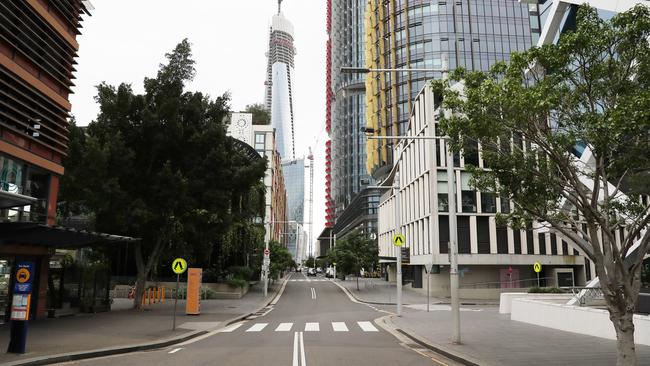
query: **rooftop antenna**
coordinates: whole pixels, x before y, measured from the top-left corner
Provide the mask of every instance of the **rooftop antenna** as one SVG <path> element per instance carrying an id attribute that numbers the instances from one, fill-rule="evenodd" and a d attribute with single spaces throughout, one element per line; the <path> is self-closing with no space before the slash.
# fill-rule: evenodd
<path id="1" fill-rule="evenodd" d="M 282 0 L 278 0 L 278 14 L 282 13 L 281 12 L 281 6 Z"/>

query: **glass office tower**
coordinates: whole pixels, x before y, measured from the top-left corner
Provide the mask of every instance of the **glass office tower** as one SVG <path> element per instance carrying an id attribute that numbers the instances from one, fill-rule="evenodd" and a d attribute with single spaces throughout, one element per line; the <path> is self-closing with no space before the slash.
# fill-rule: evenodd
<path id="1" fill-rule="evenodd" d="M 300 232 L 303 228 L 296 229 L 296 222 L 300 226 L 304 226 L 305 179 L 305 162 L 303 158 L 298 160 L 286 161 L 282 163 L 282 167 L 287 195 L 286 207 L 287 207 L 286 215 L 288 223 L 285 235 L 288 250 L 294 255 L 294 260 L 297 260 L 300 247 L 296 236 L 296 232 Z"/>
<path id="2" fill-rule="evenodd" d="M 367 234 L 375 233 L 377 217 L 376 212 L 379 195 L 376 190 L 363 188 L 374 184 L 366 168 L 366 138 L 361 129 L 366 126 L 366 104 L 365 75 L 360 73 L 341 73 L 340 68 L 344 66 L 363 67 L 365 63 L 364 43 L 365 39 L 364 17 L 367 0 L 330 0 L 331 14 L 330 27 L 329 66 L 330 78 L 329 92 L 332 97 L 328 107 L 331 118 L 331 188 L 335 220 L 334 231 L 339 238 L 354 230 Z"/>
<path id="3" fill-rule="evenodd" d="M 295 49 L 293 45 L 293 25 L 280 11 L 272 17 L 272 24 L 270 29 L 267 73 L 267 79 L 265 83 L 265 105 L 271 116 L 271 124 L 275 128 L 278 151 L 283 159 L 295 159 L 294 130 L 292 95 L 292 79 L 294 71 L 294 61 Z"/>
<path id="4" fill-rule="evenodd" d="M 539 36 L 539 17 L 537 5 L 521 3 L 516 0 L 392 1 L 370 0 L 365 10 L 365 50 L 366 66 L 372 68 L 441 68 L 443 54 L 448 55 L 450 68 L 463 67 L 470 70 L 486 70 L 497 61 L 508 60 L 511 52 L 527 50 Z M 366 78 L 367 124 L 381 136 L 402 135 L 406 130 L 412 102 L 428 80 L 442 76 L 439 72 L 372 73 Z M 375 178 L 383 178 L 392 168 L 392 140 L 370 140 L 367 145 L 367 168 Z"/>

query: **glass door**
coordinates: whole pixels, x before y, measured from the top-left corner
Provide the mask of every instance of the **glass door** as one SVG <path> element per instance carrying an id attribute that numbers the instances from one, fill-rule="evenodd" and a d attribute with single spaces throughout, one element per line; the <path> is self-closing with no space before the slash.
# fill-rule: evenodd
<path id="1" fill-rule="evenodd" d="M 8 259 L 4 258 L 0 258 L 0 325 L 5 323 L 6 315 L 8 310 L 7 308 L 11 305 L 10 292 L 11 270 L 12 265 L 12 261 Z"/>

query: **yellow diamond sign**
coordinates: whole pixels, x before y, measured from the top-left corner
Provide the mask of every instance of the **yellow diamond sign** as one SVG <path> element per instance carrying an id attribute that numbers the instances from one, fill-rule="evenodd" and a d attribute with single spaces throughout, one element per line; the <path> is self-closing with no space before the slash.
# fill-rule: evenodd
<path id="1" fill-rule="evenodd" d="M 402 234 L 395 234 L 393 237 L 393 242 L 395 246 L 401 247 L 405 242 L 405 236 Z"/>

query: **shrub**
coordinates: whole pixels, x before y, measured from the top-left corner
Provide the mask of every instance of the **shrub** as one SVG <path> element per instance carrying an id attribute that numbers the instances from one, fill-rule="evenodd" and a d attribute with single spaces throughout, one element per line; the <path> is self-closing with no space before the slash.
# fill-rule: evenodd
<path id="1" fill-rule="evenodd" d="M 562 289 L 555 287 L 533 287 L 528 290 L 528 293 L 556 293 L 554 294 L 566 293 L 566 291 Z"/>
<path id="2" fill-rule="evenodd" d="M 244 266 L 233 266 L 228 269 L 228 271 L 232 277 L 232 278 L 246 280 L 244 281 L 249 281 L 253 277 L 254 271 L 254 270 L 248 267 Z"/>
<path id="3" fill-rule="evenodd" d="M 231 278 L 233 279 L 228 279 L 226 282 L 229 286 L 234 287 L 238 287 L 243 288 L 249 283 L 246 280 L 238 278 Z"/>

